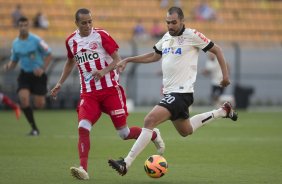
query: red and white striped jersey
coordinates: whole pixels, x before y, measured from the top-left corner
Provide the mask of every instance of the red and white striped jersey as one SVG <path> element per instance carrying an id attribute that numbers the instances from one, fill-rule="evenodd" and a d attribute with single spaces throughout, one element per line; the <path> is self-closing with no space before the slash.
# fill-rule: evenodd
<path id="1" fill-rule="evenodd" d="M 66 43 L 67 55 L 69 59 L 75 59 L 80 75 L 81 93 L 93 92 L 93 91 L 115 86 L 119 85 L 118 84 L 119 76 L 116 70 L 114 70 L 108 73 L 96 82 L 91 73 L 96 70 L 100 70 L 107 67 L 113 60 L 111 54 L 118 50 L 119 46 L 117 44 L 113 39 L 105 30 L 93 28 L 91 34 L 86 37 L 81 37 L 78 29 L 74 32 L 66 39 Z"/>

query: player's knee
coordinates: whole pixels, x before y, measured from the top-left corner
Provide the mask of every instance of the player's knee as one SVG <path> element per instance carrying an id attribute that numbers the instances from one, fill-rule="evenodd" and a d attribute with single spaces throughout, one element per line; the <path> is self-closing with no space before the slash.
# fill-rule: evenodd
<path id="1" fill-rule="evenodd" d="M 38 109 L 40 109 L 44 108 L 45 104 L 46 103 L 39 103 L 34 106 Z"/>
<path id="2" fill-rule="evenodd" d="M 157 120 L 155 116 L 153 115 L 149 115 L 151 114 L 147 115 L 144 119 L 144 123 L 146 127 L 151 126 L 155 124 Z"/>
<path id="3" fill-rule="evenodd" d="M 92 126 L 92 124 L 87 120 L 84 119 L 80 121 L 78 127 L 78 129 L 82 129 L 81 128 L 88 130 L 90 133 Z"/>
<path id="4" fill-rule="evenodd" d="M 119 130 L 117 130 L 118 134 L 121 138 L 121 139 L 125 140 L 128 136 L 130 132 L 130 130 L 127 126 Z"/>
<path id="5" fill-rule="evenodd" d="M 39 100 L 41 101 L 36 101 L 34 104 L 35 107 L 39 109 L 40 109 L 44 108 L 45 104 L 45 101 Z"/>
<path id="6" fill-rule="evenodd" d="M 193 132 L 189 131 L 179 131 L 179 133 L 182 137 L 186 137 L 193 134 Z"/>
<path id="7" fill-rule="evenodd" d="M 23 108 L 30 106 L 30 103 L 28 98 L 20 98 L 20 103 Z"/>

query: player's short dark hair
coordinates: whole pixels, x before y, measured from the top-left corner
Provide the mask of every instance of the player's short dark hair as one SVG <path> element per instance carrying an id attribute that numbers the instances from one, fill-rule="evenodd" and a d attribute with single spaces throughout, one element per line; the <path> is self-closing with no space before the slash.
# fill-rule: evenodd
<path id="1" fill-rule="evenodd" d="M 29 21 L 27 17 L 23 16 L 22 16 L 18 19 L 17 24 L 18 26 L 20 22 L 28 22 Z"/>
<path id="2" fill-rule="evenodd" d="M 21 22 L 28 22 L 28 18 L 24 16 L 23 16 L 18 19 L 18 23 Z"/>
<path id="3" fill-rule="evenodd" d="M 91 13 L 90 10 L 89 10 L 85 8 L 80 8 L 82 9 L 78 9 L 75 14 L 75 20 L 78 21 L 79 21 L 79 14 L 90 14 Z"/>
<path id="4" fill-rule="evenodd" d="M 184 15 L 182 9 L 178 7 L 172 7 L 170 8 L 169 8 L 168 12 L 170 15 L 174 13 L 177 13 L 180 20 L 184 19 Z"/>

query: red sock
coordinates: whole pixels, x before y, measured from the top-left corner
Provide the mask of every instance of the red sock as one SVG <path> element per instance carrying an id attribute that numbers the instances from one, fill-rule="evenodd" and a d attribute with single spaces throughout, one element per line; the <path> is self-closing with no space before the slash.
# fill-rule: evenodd
<path id="1" fill-rule="evenodd" d="M 156 132 L 154 130 L 152 136 L 151 140 L 155 140 L 157 136 Z"/>
<path id="2" fill-rule="evenodd" d="M 130 127 L 130 132 L 128 136 L 127 136 L 125 140 L 130 139 L 137 139 L 141 133 L 142 129 L 140 127 L 134 126 L 135 127 Z M 154 140 L 156 137 L 158 135 L 154 132 L 153 132 L 151 140 Z"/>
<path id="3" fill-rule="evenodd" d="M 3 99 L 2 102 L 6 105 L 7 105 L 13 109 L 17 108 L 17 105 L 7 96 L 3 95 Z"/>
<path id="4" fill-rule="evenodd" d="M 87 170 L 88 159 L 88 155 L 90 148 L 90 138 L 89 134 L 90 134 L 88 130 L 80 127 L 78 130 L 79 130 L 79 136 L 78 147 L 80 162 L 80 167 L 81 165 L 86 172 Z"/>

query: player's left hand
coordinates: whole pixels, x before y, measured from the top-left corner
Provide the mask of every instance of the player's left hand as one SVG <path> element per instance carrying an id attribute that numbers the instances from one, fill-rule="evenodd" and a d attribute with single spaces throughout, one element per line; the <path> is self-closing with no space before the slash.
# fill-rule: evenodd
<path id="1" fill-rule="evenodd" d="M 57 95 L 59 91 L 61 88 L 61 84 L 59 83 L 58 82 L 54 88 L 50 90 L 50 95 L 54 101 L 55 100 L 57 99 Z"/>
<path id="2" fill-rule="evenodd" d="M 42 75 L 44 72 L 45 71 L 41 68 L 36 68 L 36 70 L 35 68 L 33 72 L 34 74 L 34 75 L 38 77 L 42 76 Z"/>
<path id="3" fill-rule="evenodd" d="M 5 72 L 9 70 L 10 69 L 9 64 L 8 62 L 7 64 L 5 64 L 0 68 L 0 72 Z"/>
<path id="4" fill-rule="evenodd" d="M 117 63 L 116 68 L 117 66 L 117 71 L 120 73 L 122 73 L 125 69 L 127 62 L 127 60 L 125 59 L 123 60 L 121 60 L 121 61 Z"/>

